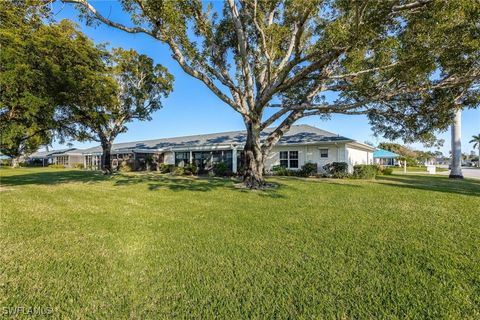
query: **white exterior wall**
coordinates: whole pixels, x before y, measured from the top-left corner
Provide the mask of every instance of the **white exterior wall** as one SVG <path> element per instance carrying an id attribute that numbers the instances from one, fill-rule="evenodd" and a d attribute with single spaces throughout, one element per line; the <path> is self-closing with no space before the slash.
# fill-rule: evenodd
<path id="1" fill-rule="evenodd" d="M 332 162 L 344 162 L 346 161 L 345 143 L 338 143 L 336 144 L 306 145 L 292 146 L 275 146 L 269 155 L 266 162 L 266 170 L 269 171 L 275 166 L 280 165 L 279 151 L 298 151 L 299 164 L 298 169 L 300 169 L 306 163 L 316 163 L 320 172 L 323 166 Z M 328 149 L 328 158 L 321 158 L 320 149 Z"/>
<path id="2" fill-rule="evenodd" d="M 316 163 L 319 171 L 322 171 L 322 167 L 328 163 L 337 162 L 347 162 L 349 167 L 349 172 L 353 172 L 353 166 L 357 164 L 373 164 L 373 151 L 365 149 L 360 146 L 353 145 L 342 143 L 333 143 L 329 144 L 308 145 L 290 146 L 275 146 L 267 157 L 266 164 L 266 171 L 270 171 L 275 166 L 280 165 L 279 151 L 298 151 L 299 169 L 306 163 Z M 320 149 L 328 149 L 328 158 L 322 158 L 321 156 Z"/>
<path id="3" fill-rule="evenodd" d="M 348 161 L 345 162 L 347 162 L 349 166 L 349 172 L 353 172 L 353 167 L 354 165 L 365 164 L 373 164 L 373 151 L 372 151 L 354 146 L 350 145 L 347 145 L 346 150 Z"/>

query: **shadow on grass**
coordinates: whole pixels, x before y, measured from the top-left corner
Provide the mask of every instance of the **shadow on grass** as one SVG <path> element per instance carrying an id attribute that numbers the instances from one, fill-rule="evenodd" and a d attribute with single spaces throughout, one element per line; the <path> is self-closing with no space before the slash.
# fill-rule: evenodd
<path id="1" fill-rule="evenodd" d="M 235 184 L 240 183 L 239 179 L 222 178 L 214 177 L 198 177 L 194 176 L 190 177 L 165 175 L 142 173 L 136 174 L 121 174 L 116 176 L 115 186 L 130 186 L 144 184 L 148 186 L 148 190 L 153 191 L 168 189 L 174 191 L 189 191 L 206 192 L 221 188 L 236 191 L 241 193 L 252 192 L 252 191 L 235 187 Z M 256 191 L 259 196 L 275 198 L 283 198 L 286 197 L 278 192 L 278 189 L 285 185 L 277 183 L 278 187 L 276 189 Z"/>
<path id="2" fill-rule="evenodd" d="M 112 176 L 104 176 L 102 173 L 94 171 L 68 170 L 59 170 L 57 171 L 43 171 L 26 173 L 0 177 L 0 185 L 3 187 L 9 187 L 27 185 L 54 185 L 68 183 L 84 183 L 88 184 L 106 181 L 111 181 L 114 186 L 132 186 L 146 185 L 149 191 L 155 191 L 163 189 L 167 189 L 175 191 L 193 191 L 206 192 L 220 188 L 242 192 L 251 192 L 251 191 L 235 187 L 235 183 L 241 182 L 237 179 L 209 177 L 195 177 L 175 176 L 153 173 L 136 172 L 127 174 L 117 173 Z M 276 182 L 278 188 L 260 191 L 256 191 L 256 194 L 263 197 L 284 198 L 285 196 L 277 191 L 286 185 Z"/>
<path id="3" fill-rule="evenodd" d="M 463 180 L 452 180 L 447 177 L 433 176 L 435 177 L 418 175 L 396 175 L 392 176 L 378 176 L 376 180 L 382 184 L 394 187 L 407 188 L 440 192 L 453 193 L 480 197 L 480 181 L 476 181 L 467 179 Z"/>
<path id="4" fill-rule="evenodd" d="M 50 185 L 75 182 L 90 183 L 108 180 L 109 176 L 103 176 L 101 172 L 73 170 L 61 170 L 57 171 L 37 172 L 17 175 L 5 176 L 0 177 L 0 184 L 3 186 L 17 186 L 34 184 L 37 185 Z"/>
<path id="5" fill-rule="evenodd" d="M 171 176 L 167 175 L 153 174 L 140 173 L 138 174 L 120 174 L 115 176 L 116 180 L 114 183 L 115 186 L 132 186 L 142 184 L 147 185 L 149 190 L 154 191 L 167 188 L 174 191 L 182 191 L 186 190 L 193 191 L 200 191 L 204 192 L 219 188 L 232 188 L 232 180 L 227 179 L 215 178 L 191 177 Z"/>

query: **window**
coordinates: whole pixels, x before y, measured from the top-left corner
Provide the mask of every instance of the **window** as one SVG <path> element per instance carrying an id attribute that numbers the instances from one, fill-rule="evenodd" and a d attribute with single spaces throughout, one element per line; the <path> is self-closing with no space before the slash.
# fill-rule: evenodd
<path id="1" fill-rule="evenodd" d="M 290 151 L 289 154 L 289 164 L 290 168 L 298 168 L 298 151 Z"/>
<path id="2" fill-rule="evenodd" d="M 283 167 L 288 168 L 288 151 L 281 151 L 280 154 L 280 165 Z"/>
<path id="3" fill-rule="evenodd" d="M 320 149 L 320 157 L 323 158 L 328 158 L 328 149 Z"/>
<path id="4" fill-rule="evenodd" d="M 298 151 L 281 151 L 280 154 L 280 164 L 282 167 L 289 168 L 298 168 L 299 164 L 298 159 Z"/>
<path id="5" fill-rule="evenodd" d="M 190 153 L 188 152 L 175 152 L 175 165 L 178 166 L 184 166 L 189 163 Z"/>
<path id="6" fill-rule="evenodd" d="M 57 156 L 56 159 L 56 164 L 61 165 L 68 166 L 69 162 L 68 161 L 68 156 Z"/>

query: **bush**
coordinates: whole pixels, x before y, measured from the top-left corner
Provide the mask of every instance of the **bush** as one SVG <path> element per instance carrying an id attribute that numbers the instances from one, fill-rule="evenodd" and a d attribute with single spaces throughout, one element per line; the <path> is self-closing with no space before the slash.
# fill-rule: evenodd
<path id="1" fill-rule="evenodd" d="M 230 173 L 227 164 L 224 162 L 218 162 L 220 163 L 216 163 L 213 167 L 213 172 L 215 175 L 216 176 L 220 176 L 222 177 L 230 175 Z"/>
<path id="2" fill-rule="evenodd" d="M 175 175 L 180 176 L 185 174 L 185 170 L 184 167 L 174 167 L 173 171 L 171 172 Z"/>
<path id="3" fill-rule="evenodd" d="M 296 173 L 292 170 L 290 170 L 282 166 L 274 166 L 272 169 L 273 174 L 277 176 L 294 176 L 295 174 Z"/>
<path id="4" fill-rule="evenodd" d="M 198 168 L 194 165 L 196 164 L 188 164 L 184 166 L 184 174 L 187 175 L 193 175 L 197 174 L 198 170 Z"/>
<path id="5" fill-rule="evenodd" d="M 56 164 L 52 164 L 48 166 L 49 168 L 60 169 L 64 169 L 65 167 L 64 165 Z"/>
<path id="6" fill-rule="evenodd" d="M 387 167 L 385 167 L 385 169 L 384 167 L 382 171 L 381 169 L 381 173 L 384 175 L 392 175 L 393 171 L 393 168 Z"/>
<path id="7" fill-rule="evenodd" d="M 354 178 L 363 179 L 374 179 L 377 174 L 379 170 L 379 166 L 375 165 L 355 165 L 354 168 L 353 176 Z"/>
<path id="8" fill-rule="evenodd" d="M 158 171 L 161 173 L 170 173 L 174 172 L 175 168 L 175 165 L 171 164 L 169 164 L 161 163 L 158 168 Z"/>
<path id="9" fill-rule="evenodd" d="M 328 176 L 335 178 L 344 178 L 348 177 L 348 164 L 345 162 L 331 162 L 333 163 L 326 164 L 323 168 L 326 172 Z"/>
<path id="10" fill-rule="evenodd" d="M 79 169 L 83 169 L 84 168 L 84 164 L 82 163 L 75 163 L 74 165 L 73 163 L 73 168 Z"/>
<path id="11" fill-rule="evenodd" d="M 129 172 L 133 171 L 133 166 L 128 162 L 124 160 L 124 161 L 121 162 L 119 167 L 119 171 L 124 172 Z"/>
<path id="12" fill-rule="evenodd" d="M 318 170 L 317 168 L 317 164 L 315 163 L 307 163 L 302 166 L 301 171 L 302 176 L 308 177 L 316 174 Z"/>

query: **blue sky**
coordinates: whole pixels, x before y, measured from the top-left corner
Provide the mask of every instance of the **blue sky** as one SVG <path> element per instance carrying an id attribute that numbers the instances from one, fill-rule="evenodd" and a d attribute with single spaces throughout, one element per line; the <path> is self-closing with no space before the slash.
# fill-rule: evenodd
<path id="1" fill-rule="evenodd" d="M 163 108 L 152 115 L 153 120 L 146 122 L 133 122 L 128 125 L 128 131 L 118 136 L 115 142 L 121 142 L 187 135 L 237 130 L 245 129 L 241 116 L 221 101 L 199 81 L 185 74 L 171 56 L 169 49 L 157 41 L 145 35 L 129 34 L 101 24 L 96 27 L 88 27 L 78 19 L 78 13 L 72 5 L 64 5 L 56 2 L 53 7 L 56 19 L 69 19 L 77 22 L 81 30 L 97 43 L 108 43 L 113 47 L 131 48 L 152 58 L 158 63 L 165 65 L 175 77 L 174 91 L 163 103 Z M 297 124 L 303 123 L 312 125 L 362 142 L 369 141 L 375 144 L 386 140 L 374 137 L 366 116 L 333 115 L 330 120 L 323 120 L 317 117 L 301 119 Z M 462 120 L 462 131 L 463 151 L 469 153 L 473 148 L 468 143 L 472 135 L 480 133 L 480 110 L 464 110 Z M 114 1 L 94 1 L 94 5 L 105 15 L 116 21 L 128 24 L 128 18 Z M 450 147 L 450 131 L 438 135 L 445 140 L 445 145 L 441 150 L 444 154 L 448 154 Z M 73 142 L 74 147 L 83 148 L 98 145 L 94 142 L 88 143 Z M 423 149 L 422 145 L 414 143 L 413 148 Z M 53 148 L 65 147 L 54 143 Z"/>

